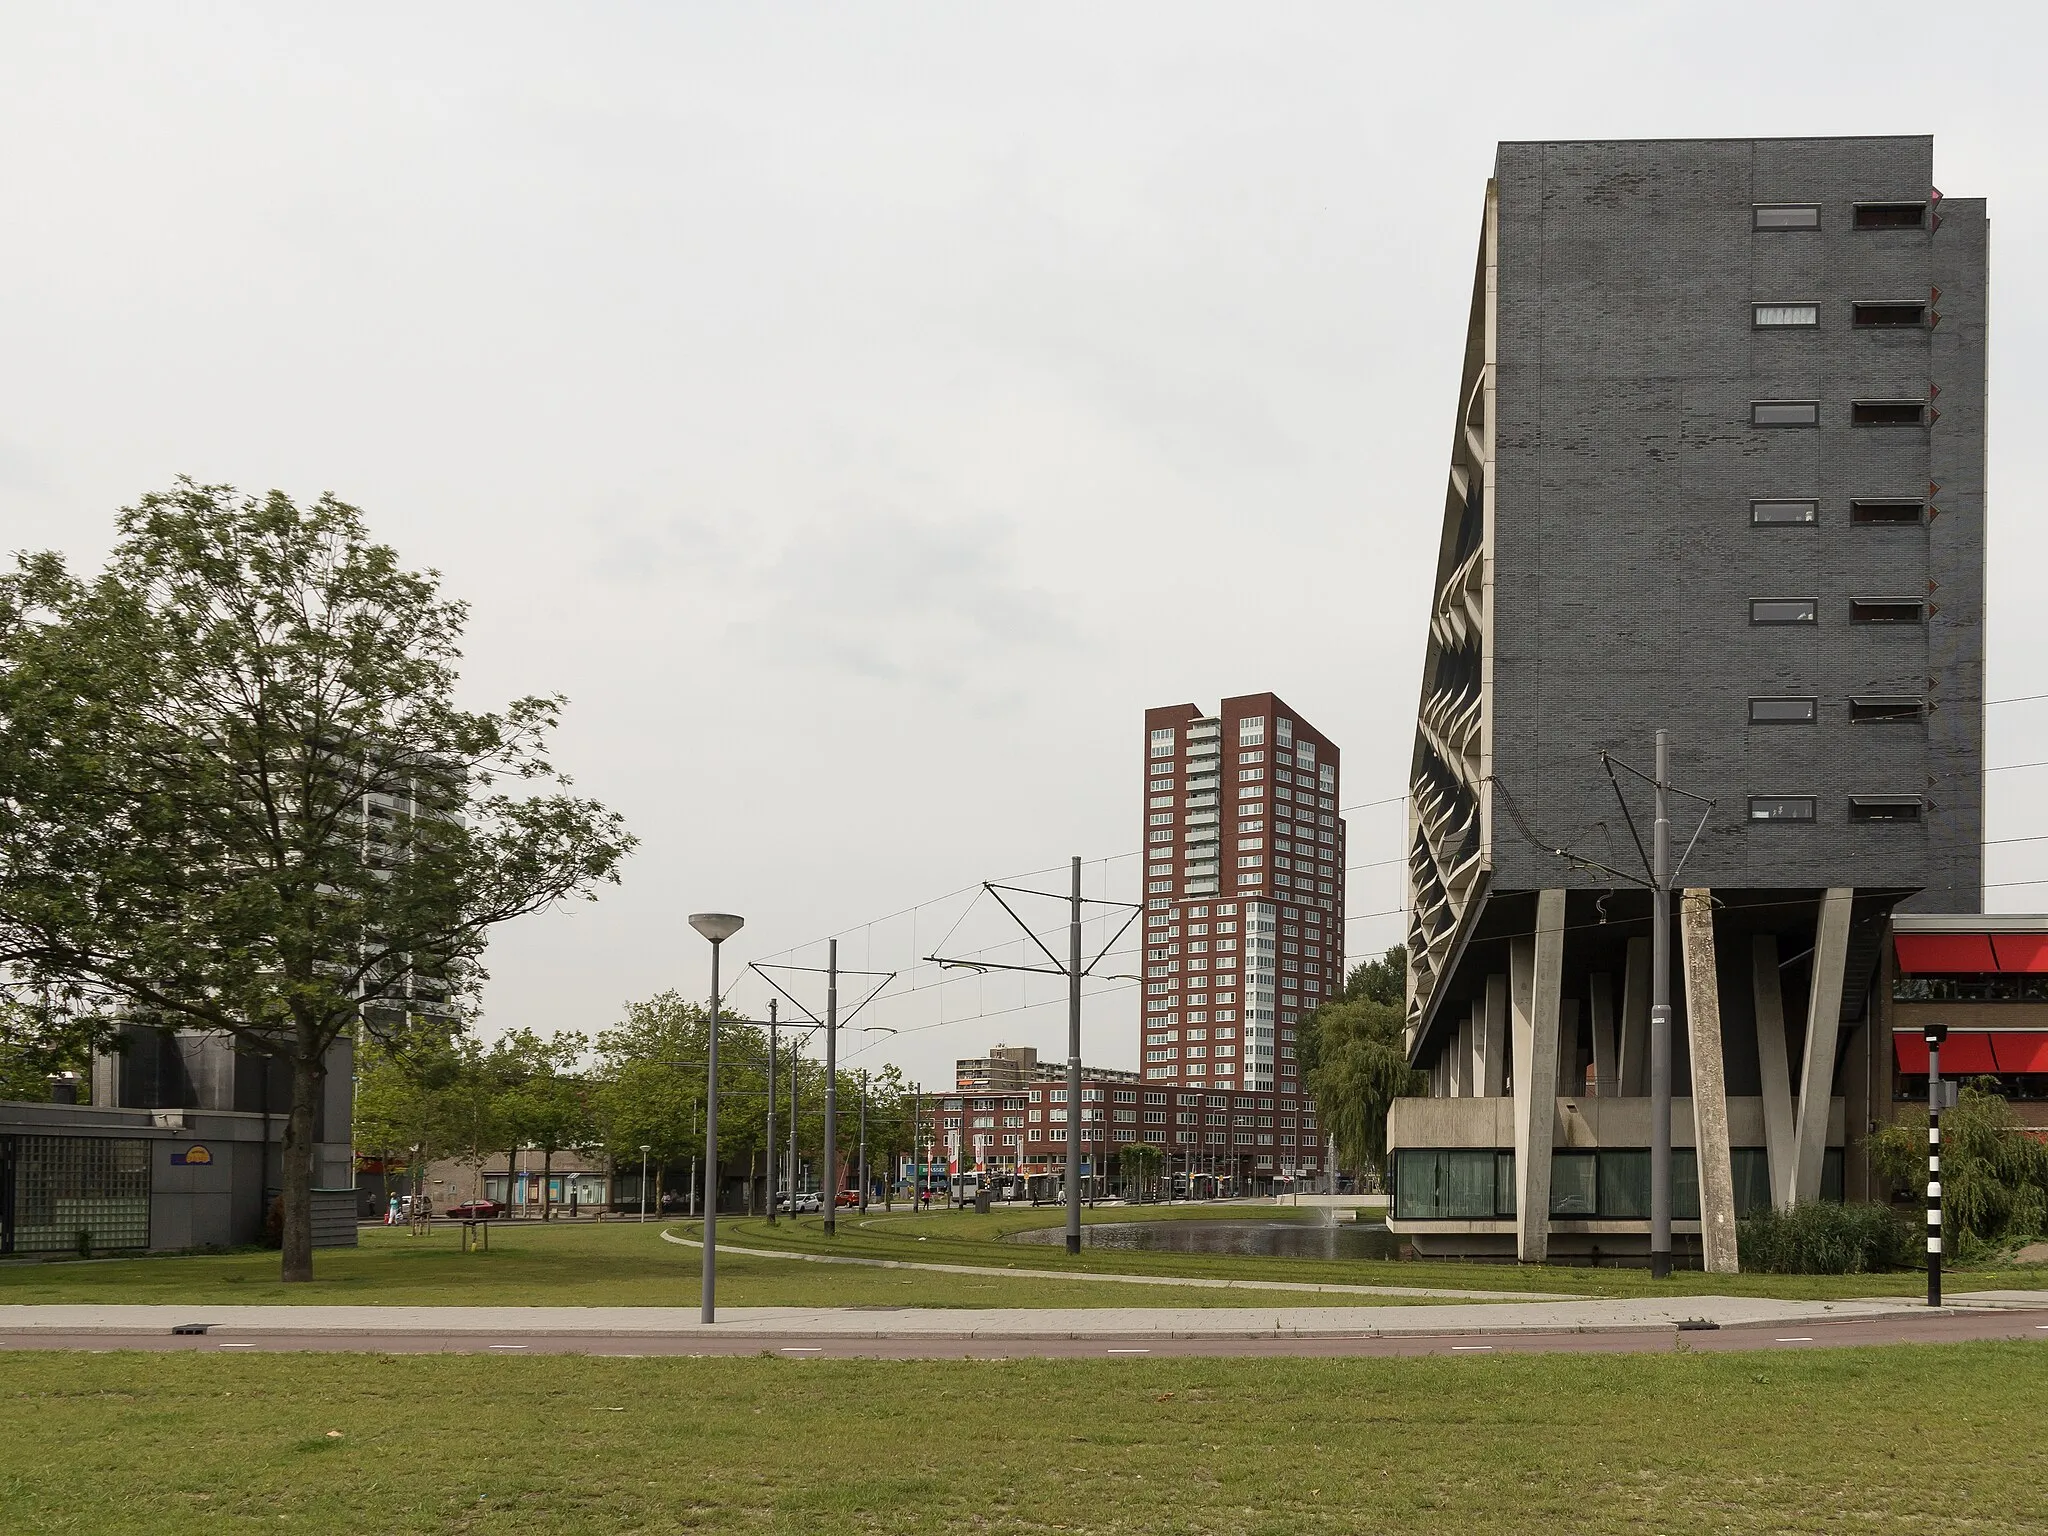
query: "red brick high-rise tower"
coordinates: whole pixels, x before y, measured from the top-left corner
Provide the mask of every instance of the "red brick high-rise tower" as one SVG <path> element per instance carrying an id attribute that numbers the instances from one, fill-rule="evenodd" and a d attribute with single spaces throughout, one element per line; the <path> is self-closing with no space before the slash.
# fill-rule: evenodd
<path id="1" fill-rule="evenodd" d="M 1302 1017 L 1340 988 L 1343 974 L 1344 828 L 1339 816 L 1339 749 L 1272 693 L 1227 698 L 1214 717 L 1189 704 L 1151 709 L 1145 715 L 1145 952 L 1142 1061 L 1147 1106 L 1161 1089 L 1170 1115 L 1164 1142 L 1177 1167 L 1222 1173 L 1247 1184 L 1322 1168 L 1322 1137 L 1298 1072 L 1297 1030 Z"/>

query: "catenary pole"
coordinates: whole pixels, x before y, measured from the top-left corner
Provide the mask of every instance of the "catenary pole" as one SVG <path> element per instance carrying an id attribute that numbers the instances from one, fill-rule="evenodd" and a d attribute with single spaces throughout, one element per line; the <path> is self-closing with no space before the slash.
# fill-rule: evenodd
<path id="1" fill-rule="evenodd" d="M 799 1054 L 801 1039 L 793 1026 L 790 1062 L 790 1096 L 787 1183 L 792 1203 L 792 1219 L 796 1214 L 798 1163 L 798 1134 L 800 1071 Z"/>
<path id="2" fill-rule="evenodd" d="M 776 1224 L 776 1172 L 777 1060 L 778 1048 L 777 1039 L 778 999 L 771 996 L 768 1003 L 769 1019 L 769 1045 L 767 1065 L 767 1107 L 765 1128 L 767 1188 L 767 1221 L 770 1226 Z"/>
<path id="3" fill-rule="evenodd" d="M 858 1166 L 860 1182 L 858 1208 L 863 1217 L 867 1214 L 869 1177 L 868 1172 L 867 1101 L 866 1074 L 863 1070 L 860 1089 L 859 1118 Z"/>
<path id="4" fill-rule="evenodd" d="M 1075 855 L 1071 865 L 1068 1024 L 1067 1117 L 1066 1128 L 1066 1251 L 1073 1256 L 1081 1253 L 1081 1212 L 1080 1167 L 1082 1096 L 1082 859 Z"/>
<path id="5" fill-rule="evenodd" d="M 821 1181 L 824 1230 L 828 1236 L 836 1235 L 836 1215 L 839 1181 L 836 1163 L 836 1036 L 837 1023 L 838 941 L 833 939 L 828 942 L 828 951 L 825 1068 L 825 1108 L 823 1162 Z"/>
<path id="6" fill-rule="evenodd" d="M 1939 1072 L 1938 1053 L 1947 1031 L 1945 1025 L 1931 1024 L 1925 1027 L 1924 1038 L 1929 1051 L 1928 1094 L 1927 1281 L 1927 1299 L 1929 1308 L 1941 1307 L 1942 1265 L 1942 1211 L 1940 1115 L 1946 1101 Z"/>
<path id="7" fill-rule="evenodd" d="M 1654 796 L 1655 800 L 1652 851 L 1652 1002 L 1650 1024 L 1652 1120 L 1651 1135 L 1651 1269 L 1654 1279 L 1669 1276 L 1672 1262 L 1671 1213 L 1672 1020 L 1671 987 L 1670 853 L 1668 791 L 1668 732 L 1660 728 L 1655 734 Z"/>

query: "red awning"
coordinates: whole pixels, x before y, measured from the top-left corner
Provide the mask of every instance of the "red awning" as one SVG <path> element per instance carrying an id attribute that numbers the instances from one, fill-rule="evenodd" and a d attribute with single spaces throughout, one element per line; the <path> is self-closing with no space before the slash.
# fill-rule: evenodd
<path id="1" fill-rule="evenodd" d="M 1941 1047 L 1940 1064 L 1944 1077 L 1993 1073 L 1998 1070 L 1994 1061 L 1990 1035 L 1956 1032 L 1949 1035 Z M 1921 1034 L 1898 1031 L 1892 1036 L 1900 1072 L 1923 1076 L 1929 1070 L 1928 1049 Z"/>
<path id="2" fill-rule="evenodd" d="M 1898 935 L 1895 940 L 1899 969 L 1909 975 L 1942 974 L 1977 974 L 1993 972 L 1999 969 L 1988 934 Z"/>
<path id="3" fill-rule="evenodd" d="M 2010 973 L 2048 973 L 2048 934 L 1996 934 L 1991 937 L 2000 971 Z"/>
<path id="4" fill-rule="evenodd" d="M 1992 1035 L 1993 1052 L 2002 1073 L 2031 1073 L 2048 1074 L 2048 1032 L 2009 1032 Z"/>

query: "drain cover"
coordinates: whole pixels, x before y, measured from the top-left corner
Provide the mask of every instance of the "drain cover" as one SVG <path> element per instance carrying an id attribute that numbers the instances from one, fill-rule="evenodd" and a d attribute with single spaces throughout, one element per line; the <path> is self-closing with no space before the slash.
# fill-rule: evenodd
<path id="1" fill-rule="evenodd" d="M 1676 1328 L 1680 1331 L 1691 1331 L 1718 1330 L 1720 1326 L 1717 1322 L 1704 1319 L 1690 1319 L 1678 1321 Z"/>
<path id="2" fill-rule="evenodd" d="M 171 1330 L 172 1335 L 206 1335 L 211 1325 L 203 1323 L 189 1323 L 180 1325 L 174 1325 Z"/>

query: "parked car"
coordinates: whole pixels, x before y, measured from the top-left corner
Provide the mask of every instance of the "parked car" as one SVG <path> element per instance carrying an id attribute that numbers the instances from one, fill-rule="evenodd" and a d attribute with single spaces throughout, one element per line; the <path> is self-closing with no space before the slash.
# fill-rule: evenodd
<path id="1" fill-rule="evenodd" d="M 504 1208 L 501 1203 L 486 1199 L 475 1199 L 451 1206 L 442 1214 L 447 1218 L 460 1220 L 496 1218 L 502 1214 Z"/>
<path id="2" fill-rule="evenodd" d="M 838 1195 L 836 1201 L 837 1206 L 843 1208 L 858 1207 L 860 1198 L 858 1192 L 853 1190 L 841 1190 Z"/>

